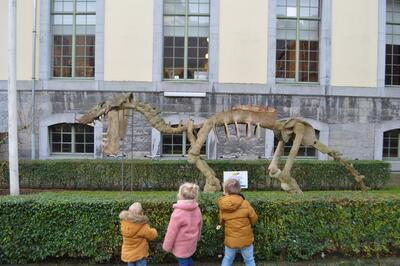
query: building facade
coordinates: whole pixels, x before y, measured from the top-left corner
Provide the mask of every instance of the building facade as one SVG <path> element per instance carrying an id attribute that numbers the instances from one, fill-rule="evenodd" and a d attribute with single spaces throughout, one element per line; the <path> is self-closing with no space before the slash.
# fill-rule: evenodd
<path id="1" fill-rule="evenodd" d="M 113 96 L 132 91 L 135 98 L 150 103 L 159 108 L 164 119 L 173 125 L 190 118 L 199 122 L 216 113 L 240 104 L 273 106 L 278 109 L 278 118 L 303 117 L 317 130 L 317 135 L 322 142 L 339 151 L 348 159 L 389 160 L 393 171 L 400 171 L 400 0 L 192 0 L 38 0 L 35 8 L 32 0 L 17 0 L 17 63 L 20 158 L 31 158 L 31 128 L 34 127 L 36 159 L 65 158 L 103 158 L 101 150 L 102 135 L 106 128 L 106 122 L 88 126 L 76 124 L 76 119 L 97 103 Z M 187 152 L 186 135 L 163 135 L 148 124 L 139 113 L 130 115 L 127 135 L 122 144 L 123 153 L 129 158 L 183 158 Z M 274 147 L 274 136 L 270 130 L 264 130 L 261 139 L 243 137 L 227 141 L 222 128 L 210 134 L 202 151 L 208 159 L 230 158 L 251 159 L 271 157 Z M 7 1 L 0 1 L 0 78 L 0 132 L 7 132 Z M 306 147 L 301 147 L 299 157 L 327 160 L 326 156 Z M 36 28 L 37 50 L 33 58 L 32 45 L 33 13 L 37 13 Z M 32 96 L 32 76 L 35 83 L 35 102 Z M 6 144 L 0 147 L 4 158 Z"/>

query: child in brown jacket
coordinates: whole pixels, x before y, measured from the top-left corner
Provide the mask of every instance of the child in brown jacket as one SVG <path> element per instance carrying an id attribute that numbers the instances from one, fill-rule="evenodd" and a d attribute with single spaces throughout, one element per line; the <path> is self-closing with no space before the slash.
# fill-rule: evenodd
<path id="1" fill-rule="evenodd" d="M 240 192 L 241 189 L 239 180 L 234 179 L 229 179 L 223 184 L 224 196 L 218 200 L 219 214 L 219 222 L 224 228 L 225 237 L 224 238 L 225 249 L 224 256 L 221 266 L 231 266 L 234 260 L 236 253 L 240 251 L 246 266 L 255 266 L 255 262 L 253 252 L 254 246 L 253 248 L 254 237 L 252 227 L 257 221 L 257 215 L 248 201 L 244 199 Z"/>
<path id="2" fill-rule="evenodd" d="M 135 202 L 130 206 L 128 211 L 122 211 L 119 216 L 121 220 L 121 231 L 123 239 L 122 249 L 121 253 L 121 257 L 122 261 L 127 262 L 129 266 L 147 266 L 147 259 L 146 259 L 149 254 L 149 248 L 148 241 L 154 240 L 157 236 L 157 232 L 156 229 L 152 228 L 148 225 L 148 218 L 144 215 L 142 207 L 139 202 Z"/>

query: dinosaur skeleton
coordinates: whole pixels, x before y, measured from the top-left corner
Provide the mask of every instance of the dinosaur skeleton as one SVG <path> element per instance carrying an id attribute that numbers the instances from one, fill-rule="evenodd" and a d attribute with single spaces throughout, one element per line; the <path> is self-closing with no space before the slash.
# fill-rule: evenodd
<path id="1" fill-rule="evenodd" d="M 279 179 L 282 189 L 291 193 L 302 193 L 295 179 L 291 177 L 290 172 L 301 144 L 313 147 L 340 162 L 354 176 L 358 186 L 363 190 L 369 189 L 363 182 L 364 176 L 359 174 L 348 162 L 341 158 L 341 154 L 325 145 L 316 138 L 314 128 L 301 118 L 296 117 L 285 120 L 276 120 L 277 112 L 275 108 L 260 106 L 240 105 L 226 111 L 215 114 L 200 124 L 193 124 L 192 119 L 175 127 L 168 125 L 160 115 L 160 111 L 149 104 L 134 100 L 132 94 L 115 97 L 99 104 L 78 120 L 79 123 L 88 124 L 108 116 L 108 126 L 106 136 L 103 140 L 103 153 L 110 155 L 117 155 L 119 151 L 119 143 L 125 135 L 128 122 L 128 115 L 131 109 L 142 113 L 151 126 L 163 133 L 173 134 L 186 133 L 191 145 L 188 155 L 188 162 L 195 165 L 207 179 L 203 191 L 212 192 L 221 190 L 220 182 L 215 173 L 200 156 L 200 150 L 211 130 L 215 131 L 216 127 L 224 126 L 226 137 L 230 139 L 228 125 L 235 125 L 237 138 L 240 138 L 239 125 L 246 125 L 246 137 L 252 137 L 252 129 L 254 125 L 254 133 L 258 139 L 261 133 L 261 128 L 273 130 L 274 134 L 279 140 L 278 144 L 268 168 L 269 176 Z M 284 143 L 288 141 L 293 138 L 293 144 L 283 169 L 278 169 L 278 161 L 283 152 Z M 195 136 L 194 129 L 199 130 Z"/>

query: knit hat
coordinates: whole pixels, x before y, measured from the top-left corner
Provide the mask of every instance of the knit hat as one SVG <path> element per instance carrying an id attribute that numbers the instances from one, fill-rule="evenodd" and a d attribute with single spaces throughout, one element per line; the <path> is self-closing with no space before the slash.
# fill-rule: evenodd
<path id="1" fill-rule="evenodd" d="M 141 203 L 137 202 L 133 203 L 129 208 L 129 211 L 133 213 L 134 214 L 141 214 L 143 210 L 142 207 Z"/>

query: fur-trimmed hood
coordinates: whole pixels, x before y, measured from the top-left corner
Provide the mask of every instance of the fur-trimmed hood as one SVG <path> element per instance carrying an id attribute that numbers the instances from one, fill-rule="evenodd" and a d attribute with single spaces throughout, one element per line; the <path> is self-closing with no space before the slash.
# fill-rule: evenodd
<path id="1" fill-rule="evenodd" d="M 141 224 L 145 224 L 149 221 L 146 215 L 135 214 L 130 211 L 123 210 L 119 215 L 119 218 L 122 220 L 126 220 L 134 223 Z"/>

